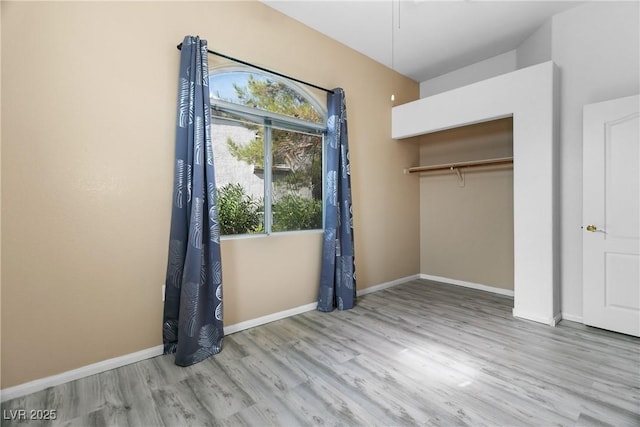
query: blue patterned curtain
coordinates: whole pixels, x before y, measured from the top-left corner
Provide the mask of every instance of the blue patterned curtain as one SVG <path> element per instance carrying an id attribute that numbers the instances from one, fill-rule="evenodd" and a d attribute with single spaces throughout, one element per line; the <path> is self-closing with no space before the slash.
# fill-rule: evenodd
<path id="1" fill-rule="evenodd" d="M 196 37 L 186 36 L 182 44 L 179 77 L 173 201 L 165 295 L 163 327 L 164 354 L 175 353 L 175 364 L 182 366 L 191 365 L 221 351 L 223 338 L 222 295 L 222 278 L 219 228 L 210 123 L 207 42 Z"/>
<path id="2" fill-rule="evenodd" d="M 325 165 L 325 184 L 324 205 L 325 223 L 323 243 L 320 287 L 317 310 L 327 312 L 337 307 L 340 311 L 354 307 L 356 297 L 355 268 L 352 205 L 346 107 L 344 91 L 339 88 L 328 94 L 327 100 L 328 112 Z"/>

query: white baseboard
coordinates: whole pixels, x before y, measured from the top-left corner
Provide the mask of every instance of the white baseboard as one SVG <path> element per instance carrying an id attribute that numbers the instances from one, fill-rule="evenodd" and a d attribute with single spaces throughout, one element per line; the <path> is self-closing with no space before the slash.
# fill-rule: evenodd
<path id="1" fill-rule="evenodd" d="M 311 303 L 274 313 L 256 318 L 241 322 L 225 327 L 224 330 L 225 335 L 230 334 L 262 325 L 275 321 L 299 314 L 310 311 L 315 310 L 317 306 L 317 302 Z"/>
<path id="2" fill-rule="evenodd" d="M 443 277 L 425 274 L 420 274 L 420 278 L 444 283 L 476 289 L 512 297 L 514 296 L 514 291 L 500 288 L 493 287 L 481 284 Z M 563 319 L 582 322 L 582 317 L 567 315 L 561 313 L 549 318 L 539 316 L 517 310 L 514 307 L 512 316 L 541 323 L 554 327 Z"/>
<path id="3" fill-rule="evenodd" d="M 75 380 L 110 370 L 133 363 L 158 356 L 163 354 L 163 344 L 154 347 L 92 364 L 51 376 L 39 379 L 15 386 L 0 390 L 0 401 L 2 402 L 40 391 L 53 386 L 60 385 Z M 316 309 L 318 303 L 314 302 L 308 304 L 237 323 L 223 328 L 226 335 L 265 324 Z M 356 292 L 358 296 L 395 286 L 419 278 L 419 274 L 369 287 Z"/>
<path id="4" fill-rule="evenodd" d="M 317 302 L 314 302 L 290 309 L 241 322 L 224 328 L 225 335 L 230 334 L 265 324 L 309 311 L 315 310 L 317 307 Z M 357 291 L 357 296 L 360 296 L 377 291 L 402 284 L 415 279 L 419 278 L 419 275 L 413 275 L 376 285 Z"/>
<path id="5" fill-rule="evenodd" d="M 459 286 L 466 287 L 489 292 L 512 297 L 514 296 L 514 291 L 506 289 L 494 287 L 476 283 L 455 279 L 448 278 L 444 277 L 425 274 L 421 274 L 418 276 L 422 279 L 435 281 L 454 285 Z"/>
<path id="6" fill-rule="evenodd" d="M 421 275 L 417 274 L 415 275 L 409 276 L 391 281 L 376 285 L 365 288 L 361 290 L 357 291 L 357 296 L 361 296 L 370 293 L 382 290 L 391 287 L 403 284 L 413 280 L 419 279 Z"/>
<path id="7" fill-rule="evenodd" d="M 420 278 L 460 286 L 486 291 L 512 297 L 514 296 L 514 291 L 500 288 L 493 287 L 481 284 L 443 277 L 425 274 L 419 274 Z M 513 308 L 513 316 L 524 319 L 533 321 L 555 327 L 562 319 L 583 323 L 583 317 L 564 313 L 560 313 L 552 317 L 543 317 L 520 311 Z"/>
<path id="8" fill-rule="evenodd" d="M 43 390 L 50 387 L 62 384 L 78 379 L 158 356 L 163 354 L 164 345 L 160 345 L 148 349 L 99 362 L 61 373 L 4 389 L 0 391 L 0 401 L 5 401 Z M 316 309 L 317 303 L 316 302 L 301 306 L 224 327 L 224 331 L 225 335 L 230 334 L 278 320 L 298 314 Z"/>
<path id="9" fill-rule="evenodd" d="M 562 320 L 566 320 L 584 324 L 584 320 L 582 316 L 579 316 L 563 312 L 562 315 Z"/>
<path id="10" fill-rule="evenodd" d="M 163 346 L 159 345 L 154 347 L 99 362 L 51 376 L 39 379 L 4 389 L 0 391 L 0 401 L 5 401 L 43 390 L 47 388 L 110 370 L 140 361 L 158 356 L 163 354 Z"/>
<path id="11" fill-rule="evenodd" d="M 525 312 L 521 310 L 516 310 L 514 307 L 513 312 L 513 316 L 523 319 L 533 321 L 555 327 L 559 322 L 562 318 L 562 314 L 559 313 L 552 317 L 544 317 Z"/>

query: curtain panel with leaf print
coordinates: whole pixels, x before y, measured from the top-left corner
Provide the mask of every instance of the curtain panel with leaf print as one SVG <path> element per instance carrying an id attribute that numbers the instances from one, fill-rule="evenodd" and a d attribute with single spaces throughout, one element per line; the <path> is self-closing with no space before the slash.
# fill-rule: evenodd
<path id="1" fill-rule="evenodd" d="M 320 286 L 317 309 L 325 312 L 332 311 L 335 307 L 342 311 L 354 307 L 356 297 L 354 243 L 349 148 L 348 144 L 345 96 L 343 89 L 339 88 L 327 95 L 328 115 L 325 160 L 325 183 L 324 206 L 325 222 L 322 255 Z"/>
<path id="2" fill-rule="evenodd" d="M 223 339 L 222 290 L 222 274 L 219 226 L 210 121 L 207 41 L 187 35 L 182 43 L 179 78 L 173 199 L 163 321 L 164 354 L 175 353 L 175 364 L 183 366 L 191 365 L 221 351 Z"/>

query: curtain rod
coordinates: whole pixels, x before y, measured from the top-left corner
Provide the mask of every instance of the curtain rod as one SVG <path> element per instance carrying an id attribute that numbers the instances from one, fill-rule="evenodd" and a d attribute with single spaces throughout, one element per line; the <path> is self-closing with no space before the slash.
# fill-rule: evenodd
<path id="1" fill-rule="evenodd" d="M 233 57 L 217 52 L 207 49 L 208 53 L 245 65 L 253 68 L 273 74 L 314 88 L 324 91 L 328 93 L 334 94 L 334 90 L 327 89 L 305 81 L 288 76 L 278 72 L 274 71 L 268 69 Z M 181 51 L 182 43 L 181 43 L 177 45 L 177 49 Z"/>

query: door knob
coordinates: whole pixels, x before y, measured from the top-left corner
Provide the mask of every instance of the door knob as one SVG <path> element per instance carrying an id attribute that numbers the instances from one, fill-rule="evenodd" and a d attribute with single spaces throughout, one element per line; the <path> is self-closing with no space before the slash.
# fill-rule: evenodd
<path id="1" fill-rule="evenodd" d="M 593 225 L 588 225 L 586 228 L 587 231 L 592 232 L 597 232 L 607 234 L 605 230 L 601 229 L 598 229 L 597 226 Z"/>

